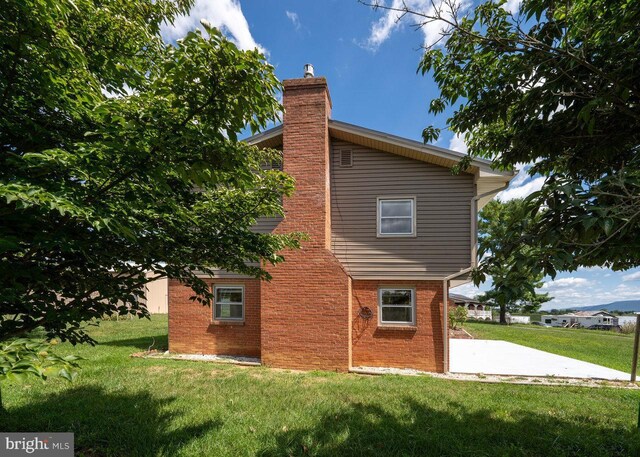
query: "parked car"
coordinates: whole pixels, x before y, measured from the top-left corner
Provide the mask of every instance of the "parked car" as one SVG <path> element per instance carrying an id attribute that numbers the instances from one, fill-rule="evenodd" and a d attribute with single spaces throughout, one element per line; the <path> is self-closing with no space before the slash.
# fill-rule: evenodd
<path id="1" fill-rule="evenodd" d="M 603 325 L 593 325 L 589 327 L 586 328 L 593 330 L 608 330 L 619 331 L 619 326 Z"/>

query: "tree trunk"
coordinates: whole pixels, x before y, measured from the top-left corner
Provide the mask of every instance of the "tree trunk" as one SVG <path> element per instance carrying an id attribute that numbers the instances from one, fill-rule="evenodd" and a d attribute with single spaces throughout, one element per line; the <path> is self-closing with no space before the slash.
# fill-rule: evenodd
<path id="1" fill-rule="evenodd" d="M 506 315 L 506 304 L 502 303 L 500 305 L 500 324 L 506 325 L 507 324 Z"/>

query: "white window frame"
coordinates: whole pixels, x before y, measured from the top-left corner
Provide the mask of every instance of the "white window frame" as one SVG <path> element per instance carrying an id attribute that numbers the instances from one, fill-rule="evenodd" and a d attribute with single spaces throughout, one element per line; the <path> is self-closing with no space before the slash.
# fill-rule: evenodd
<path id="1" fill-rule="evenodd" d="M 405 285 L 400 286 L 387 286 L 379 287 L 378 292 L 378 324 L 381 326 L 416 326 L 416 291 L 415 287 L 409 287 Z M 411 303 L 409 306 L 399 305 L 385 305 L 383 306 L 382 299 L 383 292 L 391 290 L 411 290 Z M 411 308 L 411 313 L 412 321 L 383 321 L 382 311 L 383 307 L 400 307 Z"/>
<path id="2" fill-rule="evenodd" d="M 244 321 L 245 317 L 245 290 L 244 285 L 230 284 L 221 284 L 219 285 L 214 285 L 214 295 L 213 316 L 214 320 L 219 321 L 235 321 L 237 322 Z M 240 289 L 242 292 L 242 318 L 228 317 L 216 317 L 216 308 L 218 303 L 217 296 L 217 289 Z M 234 303 L 236 305 L 238 304 Z"/>
<path id="3" fill-rule="evenodd" d="M 376 206 L 377 210 L 377 237 L 416 237 L 416 209 L 417 205 L 415 196 L 382 196 L 377 198 L 377 202 Z M 381 230 L 382 211 L 381 210 L 382 202 L 386 201 L 411 201 L 412 212 L 410 217 L 412 221 L 412 229 L 411 233 L 382 233 Z M 405 216 L 400 216 L 398 217 L 384 217 L 387 218 L 409 218 Z"/>

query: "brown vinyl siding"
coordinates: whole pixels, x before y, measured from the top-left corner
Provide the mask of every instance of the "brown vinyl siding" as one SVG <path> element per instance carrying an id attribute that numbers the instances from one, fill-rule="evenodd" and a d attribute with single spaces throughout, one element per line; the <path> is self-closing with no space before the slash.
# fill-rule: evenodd
<path id="1" fill-rule="evenodd" d="M 258 233 L 269 233 L 273 232 L 276 227 L 282 220 L 282 216 L 277 216 L 273 217 L 261 217 L 257 219 L 256 224 L 252 228 L 252 230 Z M 249 278 L 248 276 L 233 272 L 222 270 L 218 270 L 215 277 L 222 278 Z M 249 265 L 258 266 L 258 263 L 249 263 Z M 203 275 L 205 277 L 209 276 Z"/>
<path id="2" fill-rule="evenodd" d="M 274 217 L 261 217 L 257 219 L 256 223 L 253 227 L 253 231 L 260 233 L 271 233 L 277 226 L 282 220 L 282 216 L 276 216 Z"/>
<path id="3" fill-rule="evenodd" d="M 440 278 L 470 266 L 470 202 L 474 195 L 474 181 L 472 175 L 464 173 L 456 176 L 447 168 L 334 139 L 332 143 L 331 178 L 331 200 L 332 250 L 355 279 L 388 278 L 424 279 L 429 278 Z M 416 237 L 377 237 L 377 197 L 416 197 Z M 353 164 L 349 167 L 340 167 L 340 153 L 341 149 L 351 149 Z"/>
<path id="4" fill-rule="evenodd" d="M 252 230 L 258 233 L 271 233 L 275 229 L 282 219 L 281 215 L 273 217 L 259 217 L 252 229 Z M 248 276 L 234 272 L 230 272 L 225 270 L 216 270 L 215 278 L 224 278 L 235 279 L 233 278 L 245 279 L 249 278 Z M 209 276 L 204 274 L 198 271 L 197 275 L 208 278 Z M 257 266 L 257 263 L 249 263 L 249 265 Z"/>
<path id="5" fill-rule="evenodd" d="M 266 216 L 258 218 L 255 225 L 253 226 L 253 230 L 258 233 L 269 233 L 273 232 L 278 225 L 284 218 L 281 216 L 278 215 L 274 216 Z M 263 169 L 269 170 L 274 168 L 274 162 L 263 165 Z M 274 148 L 282 151 L 282 145 L 280 145 Z M 278 167 L 282 171 L 282 163 L 280 163 Z"/>

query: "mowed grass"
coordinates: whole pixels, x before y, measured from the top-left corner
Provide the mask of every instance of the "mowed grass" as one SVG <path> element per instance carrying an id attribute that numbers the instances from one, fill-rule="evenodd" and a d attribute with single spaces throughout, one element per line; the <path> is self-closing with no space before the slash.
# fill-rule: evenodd
<path id="1" fill-rule="evenodd" d="M 530 325 L 502 325 L 495 323 L 471 321 L 464 324 L 464 328 L 475 337 L 480 339 L 503 340 L 601 365 L 629 373 L 631 369 L 634 335 L 626 335 L 610 331 L 605 331 L 582 329 L 553 328 Z"/>
<path id="2" fill-rule="evenodd" d="M 639 391 L 605 388 L 549 387 L 453 381 L 426 377 L 379 376 L 373 377 L 323 372 L 308 373 L 197 362 L 131 358 L 130 354 L 155 344 L 166 345 L 166 317 L 154 316 L 151 321 L 105 322 L 91 332 L 100 343 L 96 348 L 61 346 L 64 352 L 75 352 L 85 357 L 81 374 L 73 384 L 60 380 L 3 385 L 3 396 L 8 413 L 0 419 L 1 431 L 74 431 L 78 456 L 283 456 L 292 455 L 336 456 L 347 455 L 423 456 L 640 456 L 640 435 L 636 427 Z"/>

